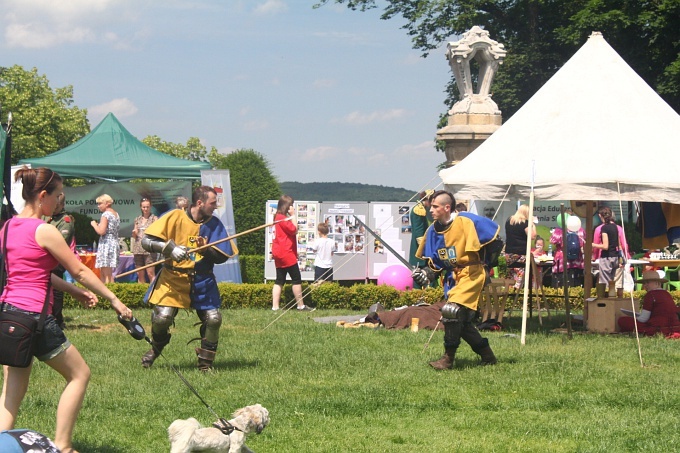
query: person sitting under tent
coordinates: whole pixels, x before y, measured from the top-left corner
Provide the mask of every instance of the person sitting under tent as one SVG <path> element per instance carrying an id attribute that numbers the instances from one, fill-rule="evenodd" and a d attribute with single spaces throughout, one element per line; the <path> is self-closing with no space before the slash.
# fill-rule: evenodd
<path id="1" fill-rule="evenodd" d="M 641 311 L 634 316 L 621 316 L 618 321 L 619 327 L 621 332 L 631 332 L 635 331 L 635 323 L 637 323 L 637 329 L 639 333 L 649 336 L 652 336 L 658 333 L 669 335 L 675 332 L 680 332 L 680 320 L 678 317 L 678 307 L 676 306 L 673 298 L 669 292 L 662 288 L 662 284 L 669 280 L 661 277 L 657 271 L 651 270 L 643 272 L 642 278 L 635 282 L 643 284 L 643 289 L 647 291 L 643 299 L 643 303 Z"/>

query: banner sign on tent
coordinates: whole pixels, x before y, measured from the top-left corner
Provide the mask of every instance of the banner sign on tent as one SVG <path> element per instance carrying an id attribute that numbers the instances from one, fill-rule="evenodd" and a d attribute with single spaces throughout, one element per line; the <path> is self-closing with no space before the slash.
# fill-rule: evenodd
<path id="1" fill-rule="evenodd" d="M 100 221 L 101 215 L 96 203 L 96 198 L 103 194 L 108 194 L 114 201 L 112 208 L 119 214 L 121 220 L 119 237 L 130 237 L 132 232 L 134 219 L 141 214 L 139 205 L 142 198 L 147 198 L 152 202 L 152 213 L 158 216 L 175 207 L 175 200 L 177 196 L 185 196 L 191 199 L 191 181 L 173 181 L 171 182 L 127 183 L 108 183 L 96 184 L 78 187 L 64 187 L 66 211 L 88 216 L 95 220 Z"/>
<path id="2" fill-rule="evenodd" d="M 230 180 L 230 175 L 228 170 L 201 170 L 201 183 L 214 188 L 217 194 L 217 208 L 214 212 L 213 215 L 221 220 L 226 229 L 229 236 L 236 234 Z M 217 282 L 223 282 L 242 283 L 239 259 L 238 254 L 234 257 L 229 259 L 225 263 L 214 266 L 214 272 Z"/>

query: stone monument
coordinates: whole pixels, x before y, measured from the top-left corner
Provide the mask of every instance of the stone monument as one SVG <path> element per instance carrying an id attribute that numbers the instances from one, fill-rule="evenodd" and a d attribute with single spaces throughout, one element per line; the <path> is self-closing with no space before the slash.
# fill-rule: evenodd
<path id="1" fill-rule="evenodd" d="M 448 112 L 448 125 L 437 131 L 437 139 L 445 142 L 446 166 L 452 166 L 460 162 L 502 125 L 501 113 L 495 102 L 491 99 L 490 90 L 494 75 L 505 58 L 506 52 L 503 45 L 489 38 L 489 32 L 475 26 L 462 35 L 462 40 L 448 43 L 446 56 L 454 75 L 461 97 Z M 471 69 L 471 63 L 473 59 L 479 68 L 475 85 Z"/>

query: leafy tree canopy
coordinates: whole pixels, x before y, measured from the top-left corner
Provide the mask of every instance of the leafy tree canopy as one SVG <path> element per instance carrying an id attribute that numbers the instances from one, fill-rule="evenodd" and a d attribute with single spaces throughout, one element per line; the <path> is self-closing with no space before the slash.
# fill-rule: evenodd
<path id="1" fill-rule="evenodd" d="M 39 74 L 37 68 L 28 71 L 17 65 L 10 67 L 0 67 L 0 102 L 3 116 L 11 112 L 13 117 L 12 131 L 13 145 L 12 164 L 24 158 L 44 157 L 75 142 L 90 131 L 86 109 L 81 109 L 73 104 L 73 89 L 71 85 L 61 88 L 51 89 L 47 77 Z"/>
<path id="2" fill-rule="evenodd" d="M 207 147 L 201 143 L 199 138 L 195 137 L 190 137 L 187 141 L 185 145 L 178 143 L 166 142 L 154 134 L 153 136 L 148 136 L 141 140 L 145 144 L 154 149 L 179 158 L 190 160 L 203 161 L 207 161 L 208 152 Z M 210 152 L 217 152 L 217 149 L 213 146 Z"/>
<path id="3" fill-rule="evenodd" d="M 241 232 L 264 224 L 266 202 L 271 199 L 278 199 L 281 194 L 278 182 L 270 168 L 270 164 L 263 155 L 251 149 L 240 149 L 225 155 L 213 148 L 208 157 L 208 161 L 217 169 L 229 169 L 236 231 Z M 241 255 L 264 255 L 265 230 L 263 229 L 238 238 L 238 245 Z"/>
<path id="4" fill-rule="evenodd" d="M 494 81 L 493 96 L 503 113 L 504 120 L 509 119 L 583 44 L 592 31 L 600 31 L 612 46 L 632 68 L 676 110 L 680 111 L 680 0 L 399 0 L 320 0 L 314 8 L 330 3 L 343 4 L 353 10 L 365 11 L 386 4 L 381 19 L 386 20 L 400 16 L 407 22 L 402 26 L 412 38 L 413 48 L 420 50 L 425 54 L 477 25 L 489 31 L 491 38 L 505 45 L 508 54 Z M 448 83 L 446 105 L 450 108 L 458 96 L 456 83 Z"/>

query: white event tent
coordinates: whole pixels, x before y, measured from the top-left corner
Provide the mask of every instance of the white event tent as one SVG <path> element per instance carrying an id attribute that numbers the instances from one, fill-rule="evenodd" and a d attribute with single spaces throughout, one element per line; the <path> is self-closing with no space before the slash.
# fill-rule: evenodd
<path id="1" fill-rule="evenodd" d="M 499 200 L 529 199 L 534 168 L 534 197 L 539 200 L 629 200 L 680 203 L 680 176 L 674 172 L 680 146 L 680 117 L 618 54 L 605 40 L 600 32 L 594 32 L 588 40 L 560 70 L 510 119 L 472 153 L 455 166 L 441 171 L 440 176 L 447 189 L 460 199 Z"/>

